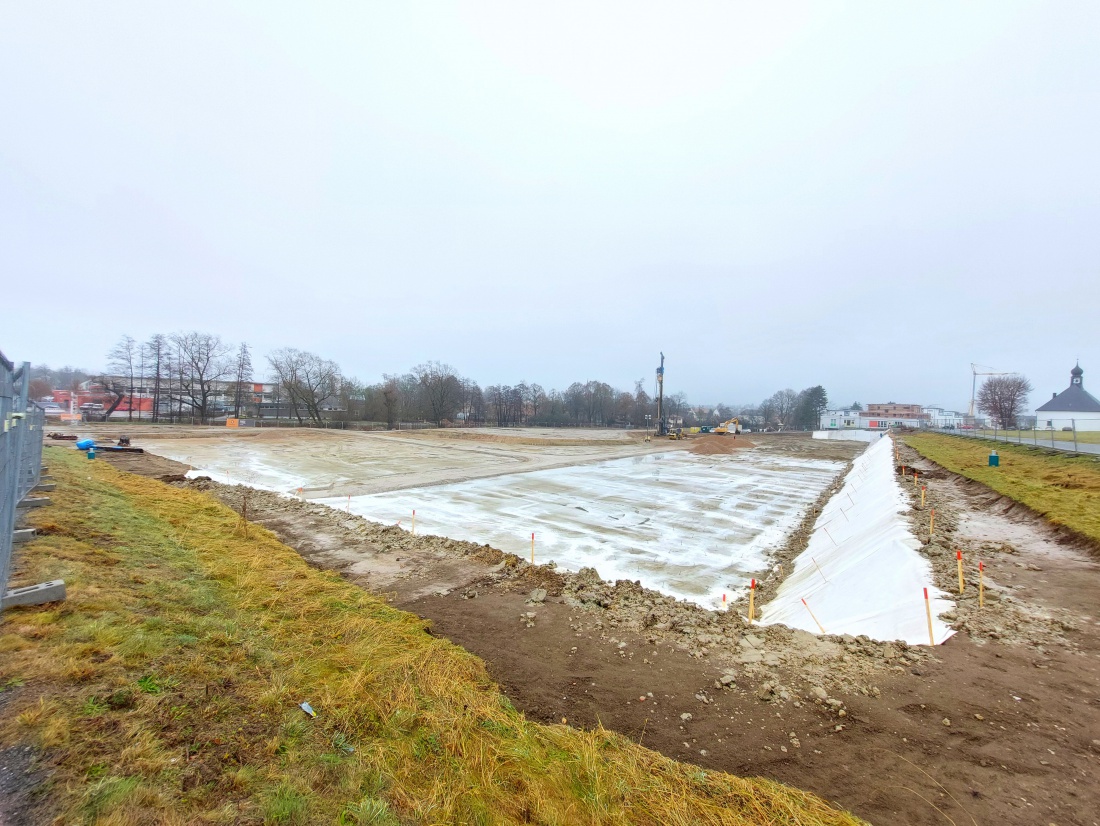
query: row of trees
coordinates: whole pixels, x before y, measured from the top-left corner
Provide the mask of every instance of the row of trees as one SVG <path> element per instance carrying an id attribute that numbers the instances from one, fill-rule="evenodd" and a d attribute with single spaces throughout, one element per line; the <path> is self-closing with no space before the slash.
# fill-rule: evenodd
<path id="1" fill-rule="evenodd" d="M 495 384 L 484 387 L 443 362 L 429 361 L 401 374 L 384 374 L 380 382 L 365 382 L 345 375 L 337 363 L 307 351 L 286 347 L 267 354 L 264 375 L 276 388 L 266 403 L 266 415 L 290 416 L 300 423 L 336 420 L 385 422 L 391 428 L 400 422 L 425 421 L 441 425 L 457 422 L 503 426 L 537 425 L 562 426 L 656 425 L 656 400 L 646 391 L 644 378 L 636 381 L 631 392 L 597 380 L 573 383 L 563 390 L 547 389 L 537 383 Z M 220 415 L 265 415 L 253 402 L 254 366 L 248 344 L 233 345 L 215 335 L 193 331 L 154 335 L 142 343 L 127 334 L 108 352 L 107 374 L 97 375 L 69 368 L 37 367 L 36 397 L 48 395 L 51 389 L 75 389 L 79 383 L 93 377 L 121 395 L 151 397 L 149 414 L 154 421 L 188 419 L 204 423 Z M 828 403 L 824 388 L 817 386 L 798 392 L 786 388 L 755 406 L 690 405 L 682 392 L 664 397 L 663 415 L 682 419 L 685 426 L 712 424 L 739 415 L 744 426 L 760 429 L 812 429 Z"/>
<path id="2" fill-rule="evenodd" d="M 119 396 L 130 399 L 129 418 L 133 418 L 136 396 L 150 398 L 150 414 L 153 421 L 190 419 L 205 422 L 217 414 L 230 412 L 237 416 L 251 399 L 249 384 L 254 380 L 250 349 L 245 342 L 235 347 L 214 334 L 192 331 L 172 334 L 155 334 L 142 343 L 127 334 L 107 353 L 107 372 L 98 374 L 69 367 L 52 370 L 46 366 L 35 367 L 35 385 L 31 392 L 38 398 L 56 389 L 77 392 L 83 382 L 94 380 Z"/>

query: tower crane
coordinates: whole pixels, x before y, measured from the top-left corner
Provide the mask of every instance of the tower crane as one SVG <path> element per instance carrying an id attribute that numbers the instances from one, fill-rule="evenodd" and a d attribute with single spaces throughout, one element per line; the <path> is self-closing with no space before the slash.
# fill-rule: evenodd
<path id="1" fill-rule="evenodd" d="M 998 371 L 993 368 L 988 366 L 971 363 L 972 373 L 972 395 L 968 412 L 968 417 L 973 420 L 976 415 L 976 381 L 978 376 L 994 376 L 1011 375 L 1011 373 Z M 982 372 L 978 368 L 983 368 Z"/>

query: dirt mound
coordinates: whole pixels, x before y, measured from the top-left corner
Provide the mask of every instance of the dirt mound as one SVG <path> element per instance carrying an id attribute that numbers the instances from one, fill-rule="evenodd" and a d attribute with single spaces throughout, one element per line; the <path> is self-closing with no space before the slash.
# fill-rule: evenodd
<path id="1" fill-rule="evenodd" d="M 691 452 L 700 455 L 729 455 L 741 449 L 756 447 L 755 443 L 743 438 L 734 438 L 730 436 L 710 435 L 698 438 L 690 446 Z"/>

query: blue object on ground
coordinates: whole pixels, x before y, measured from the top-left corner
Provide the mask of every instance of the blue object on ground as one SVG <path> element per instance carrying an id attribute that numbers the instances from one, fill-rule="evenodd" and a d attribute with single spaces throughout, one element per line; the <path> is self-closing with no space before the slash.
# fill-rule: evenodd
<path id="1" fill-rule="evenodd" d="M 80 440 L 75 443 L 75 447 L 80 450 L 86 450 L 90 448 L 94 448 L 95 444 L 94 439 L 89 438 L 85 438 Z"/>
<path id="2" fill-rule="evenodd" d="M 988 465 L 991 467 L 999 467 L 999 457 L 996 451 L 991 451 L 988 461 Z"/>

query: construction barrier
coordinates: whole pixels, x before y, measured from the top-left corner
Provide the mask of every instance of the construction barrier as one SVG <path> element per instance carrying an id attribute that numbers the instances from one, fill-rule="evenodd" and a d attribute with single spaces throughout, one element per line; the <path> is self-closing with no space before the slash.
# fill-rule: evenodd
<path id="1" fill-rule="evenodd" d="M 2 426 L 0 433 L 0 599 L 0 607 L 46 601 L 43 596 L 54 599 L 63 598 L 63 583 L 46 583 L 8 592 L 17 511 L 22 506 L 48 503 L 45 499 L 38 500 L 28 496 L 40 484 L 45 410 L 29 398 L 30 364 L 25 361 L 19 369 L 0 352 L 0 419 Z"/>

